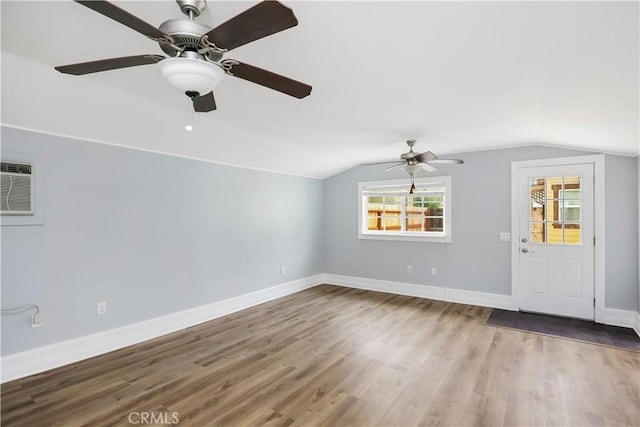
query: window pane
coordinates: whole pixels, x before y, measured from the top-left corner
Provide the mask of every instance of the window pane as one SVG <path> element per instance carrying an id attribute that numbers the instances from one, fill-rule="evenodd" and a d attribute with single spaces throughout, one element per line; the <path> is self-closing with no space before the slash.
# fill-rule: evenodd
<path id="1" fill-rule="evenodd" d="M 565 221 L 579 221 L 581 220 L 580 215 L 580 207 L 565 207 L 563 211 L 563 215 L 562 219 Z"/>
<path id="2" fill-rule="evenodd" d="M 535 221 L 544 221 L 545 204 L 544 200 L 539 201 L 531 200 L 530 203 L 530 220 Z"/>
<path id="3" fill-rule="evenodd" d="M 546 177 L 546 193 L 545 198 L 550 199 L 556 199 L 560 197 L 560 193 L 563 188 L 563 177 Z"/>
<path id="4" fill-rule="evenodd" d="M 383 207 L 384 207 L 384 211 L 385 215 L 388 214 L 396 215 L 397 214 L 399 215 L 401 212 L 401 205 L 398 203 L 385 203 Z"/>
<path id="5" fill-rule="evenodd" d="M 566 223 L 564 230 L 565 235 L 564 236 L 564 243 L 568 245 L 581 245 L 581 225 L 577 223 Z"/>
<path id="6" fill-rule="evenodd" d="M 369 197 L 368 200 L 374 199 L 377 203 L 369 203 L 367 210 L 367 230 L 382 230 L 382 216 L 384 205 L 380 202 L 382 202 L 382 197 Z"/>
<path id="7" fill-rule="evenodd" d="M 579 188 L 579 183 L 575 184 L 565 184 L 565 188 L 563 192 L 562 193 L 562 197 L 565 199 L 577 199 L 581 198 L 581 191 Z M 577 186 L 577 188 L 571 188 L 574 187 Z"/>
<path id="8" fill-rule="evenodd" d="M 545 220 L 550 221 L 561 221 L 559 207 L 560 205 L 559 200 L 556 199 L 546 200 Z"/>
<path id="9" fill-rule="evenodd" d="M 427 196 L 429 197 L 424 197 L 424 205 L 425 209 L 428 209 L 433 212 L 434 211 L 441 211 L 444 207 L 444 198 L 441 196 Z"/>
<path id="10" fill-rule="evenodd" d="M 545 178 L 533 178 L 531 179 L 530 180 L 530 186 L 532 197 L 533 198 L 543 199 L 544 197 Z"/>
<path id="11" fill-rule="evenodd" d="M 408 216 L 406 222 L 406 231 L 414 232 L 418 232 L 423 231 L 423 216 Z"/>
<path id="12" fill-rule="evenodd" d="M 563 244 L 563 224 L 558 222 L 550 222 L 546 224 L 546 231 L 547 243 L 556 244 Z"/>
<path id="13" fill-rule="evenodd" d="M 408 197 L 406 200 L 406 205 L 407 207 L 411 206 L 412 207 L 421 208 L 423 205 L 423 197 Z"/>
<path id="14" fill-rule="evenodd" d="M 384 202 L 388 204 L 400 204 L 401 200 L 401 197 L 395 197 L 385 196 L 384 198 Z"/>
<path id="15" fill-rule="evenodd" d="M 533 243 L 546 243 L 545 236 L 545 231 L 544 222 L 530 222 L 530 236 L 529 240 Z"/>
<path id="16" fill-rule="evenodd" d="M 382 222 L 380 217 L 376 218 L 368 218 L 368 227 L 367 225 L 368 230 L 382 230 Z"/>
<path id="17" fill-rule="evenodd" d="M 443 230 L 443 218 L 441 217 L 429 217 L 425 219 L 425 231 L 434 232 L 442 232 Z"/>
<path id="18" fill-rule="evenodd" d="M 386 231 L 400 231 L 401 229 L 401 219 L 400 215 L 397 215 L 393 216 L 386 216 L 382 218 L 382 222 L 383 228 Z"/>
<path id="19" fill-rule="evenodd" d="M 580 189 L 581 177 L 579 176 L 565 176 L 563 179 L 564 186 L 564 190 L 566 191 L 571 190 L 578 190 Z"/>

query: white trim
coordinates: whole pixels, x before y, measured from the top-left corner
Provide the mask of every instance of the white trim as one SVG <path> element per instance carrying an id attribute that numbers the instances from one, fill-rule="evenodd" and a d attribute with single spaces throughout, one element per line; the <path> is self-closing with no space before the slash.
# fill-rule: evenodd
<path id="1" fill-rule="evenodd" d="M 448 288 L 436 286 L 423 285 L 350 276 L 330 274 L 323 274 L 324 283 L 359 289 L 375 291 L 409 296 L 432 299 L 450 302 L 510 310 L 514 310 L 511 301 L 511 296 L 506 295 Z"/>
<path id="2" fill-rule="evenodd" d="M 597 323 L 602 323 L 607 325 L 616 326 L 635 329 L 638 334 L 636 327 L 637 320 L 638 321 L 636 312 L 631 310 L 625 310 L 609 308 L 605 308 L 602 314 L 602 321 Z"/>
<path id="3" fill-rule="evenodd" d="M 1 382 L 3 383 L 89 358 L 164 335 L 224 316 L 259 304 L 316 286 L 322 282 L 322 275 L 315 275 L 254 292 L 206 305 L 139 322 L 122 327 L 37 348 L 1 357 Z"/>
<path id="4" fill-rule="evenodd" d="M 633 327 L 634 330 L 639 337 L 640 337 L 640 312 L 636 312 L 635 315 L 635 321 Z"/>
<path id="5" fill-rule="evenodd" d="M 593 164 L 595 181 L 594 188 L 594 235 L 596 239 L 596 244 L 594 252 L 594 295 L 596 300 L 595 309 L 595 322 L 608 324 L 605 309 L 605 157 L 602 153 L 595 155 L 578 156 L 522 161 L 515 161 L 511 163 L 511 227 L 512 243 L 511 258 L 512 290 L 511 294 L 512 304 L 515 310 L 519 310 L 519 277 L 518 270 L 519 240 L 518 235 L 519 231 L 518 200 L 518 173 L 520 168 L 550 166 L 582 164 Z"/>

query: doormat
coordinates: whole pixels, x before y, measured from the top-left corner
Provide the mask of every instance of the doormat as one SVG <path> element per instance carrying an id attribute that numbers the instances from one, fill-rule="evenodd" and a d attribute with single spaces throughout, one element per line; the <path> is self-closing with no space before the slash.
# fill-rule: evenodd
<path id="1" fill-rule="evenodd" d="M 559 317 L 548 315 L 493 309 L 486 323 L 488 325 L 565 338 L 632 351 L 640 352 L 640 339 L 633 329 L 599 324 L 592 321 Z"/>

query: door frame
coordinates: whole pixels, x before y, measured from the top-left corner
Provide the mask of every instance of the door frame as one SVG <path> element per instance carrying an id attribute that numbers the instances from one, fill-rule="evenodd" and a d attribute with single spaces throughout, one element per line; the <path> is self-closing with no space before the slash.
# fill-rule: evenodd
<path id="1" fill-rule="evenodd" d="M 594 315 L 596 323 L 604 323 L 605 319 L 605 179 L 605 158 L 604 154 L 590 155 L 520 161 L 511 162 L 511 278 L 512 286 L 511 293 L 513 310 L 520 310 L 519 295 L 520 291 L 519 260 L 519 200 L 519 172 L 521 168 L 586 164 L 593 164 L 594 168 L 594 234 L 595 238 L 594 257 L 594 292 L 595 302 Z"/>

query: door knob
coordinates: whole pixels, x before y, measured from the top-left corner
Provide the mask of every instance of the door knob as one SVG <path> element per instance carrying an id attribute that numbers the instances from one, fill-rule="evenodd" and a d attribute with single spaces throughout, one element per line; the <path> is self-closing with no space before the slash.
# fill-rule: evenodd
<path id="1" fill-rule="evenodd" d="M 521 251 L 523 253 L 527 253 L 530 251 L 526 248 L 522 248 Z"/>
<path id="2" fill-rule="evenodd" d="M 522 238 L 521 241 L 522 243 L 526 243 L 527 242 L 527 238 Z"/>

